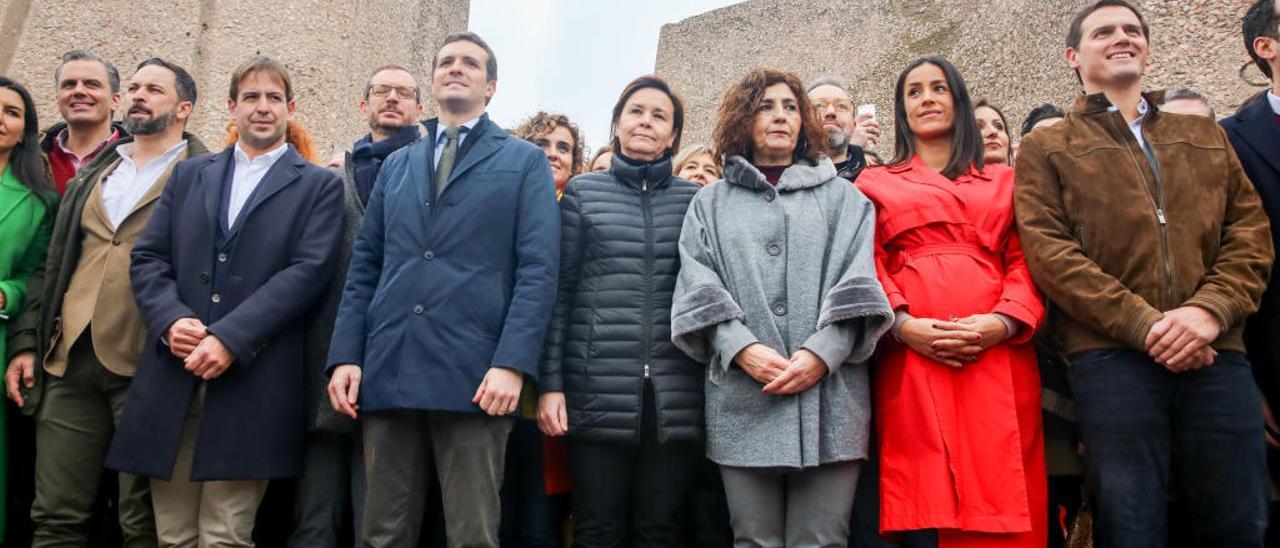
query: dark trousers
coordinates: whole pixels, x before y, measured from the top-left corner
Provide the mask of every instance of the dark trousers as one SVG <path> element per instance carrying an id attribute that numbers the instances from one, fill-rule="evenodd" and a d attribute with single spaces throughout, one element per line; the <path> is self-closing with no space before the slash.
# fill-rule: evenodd
<path id="1" fill-rule="evenodd" d="M 30 512 L 35 525 L 32 546 L 88 546 L 91 538 L 90 523 L 101 477 L 104 473 L 103 464 L 118 418 L 124 407 L 131 379 L 110 373 L 97 359 L 87 331 L 70 349 L 66 370 L 62 377 L 44 376 L 45 392 L 35 417 L 36 443 L 35 479 L 36 495 Z M 148 547 L 157 545 L 155 522 L 146 478 L 119 473 L 119 520 L 126 547 Z"/>
<path id="2" fill-rule="evenodd" d="M 303 477 L 298 480 L 295 513 L 297 525 L 289 539 L 289 546 L 299 548 L 337 548 L 348 543 L 340 543 L 348 530 L 354 539 L 361 539 L 360 521 L 363 514 L 365 482 L 362 452 L 358 430 L 355 434 L 342 434 L 330 432 L 311 432 L 307 434 Z"/>
<path id="3" fill-rule="evenodd" d="M 504 482 L 501 490 L 502 520 L 499 535 L 502 548 L 556 548 L 562 546 L 562 528 L 568 516 L 568 493 L 550 495 L 546 492 L 544 469 L 543 438 L 535 421 L 517 418 L 508 441 Z"/>
<path id="4" fill-rule="evenodd" d="M 503 478 L 503 467 L 507 438 L 512 427 L 513 418 L 464 413 L 396 411 L 367 413 L 361 419 L 366 480 L 366 493 L 362 524 L 362 546 L 369 548 L 408 548 L 417 546 L 428 499 L 429 475 L 438 475 L 441 485 L 446 534 L 449 547 L 497 547 L 500 516 L 499 491 Z"/>
<path id="5" fill-rule="evenodd" d="M 1171 462 L 1175 463 L 1182 492 L 1177 495 L 1188 502 L 1198 546 L 1262 547 L 1267 518 L 1266 468 L 1259 396 L 1246 358 L 1238 352 L 1221 352 L 1213 365 L 1192 371 L 1173 374 L 1141 352 L 1130 350 L 1087 351 L 1071 357 L 1071 376 L 1085 448 L 1089 486 L 1095 501 L 1095 540 L 1099 548 L 1165 547 L 1168 543 L 1168 508 Z"/>
<path id="6" fill-rule="evenodd" d="M 652 395 L 646 387 L 642 416 L 640 444 L 602 443 L 570 439 L 568 449 L 573 478 L 574 546 L 583 548 L 642 547 L 668 548 L 681 546 L 685 504 L 701 457 L 701 446 L 691 443 L 659 443 Z"/>

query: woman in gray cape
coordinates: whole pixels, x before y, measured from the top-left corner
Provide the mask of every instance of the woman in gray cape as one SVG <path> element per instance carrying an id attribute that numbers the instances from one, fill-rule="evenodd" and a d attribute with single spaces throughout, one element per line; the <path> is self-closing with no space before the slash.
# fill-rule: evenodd
<path id="1" fill-rule="evenodd" d="M 715 148 L 727 158 L 723 177 L 697 193 L 686 214 L 679 244 L 681 264 L 672 311 L 673 343 L 696 360 L 709 364 L 706 398 L 707 455 L 721 466 L 736 546 L 845 547 L 860 461 L 867 457 L 870 410 L 867 363 L 879 338 L 891 325 L 894 317 L 876 275 L 873 257 L 874 206 L 851 183 L 837 177 L 834 165 L 824 153 L 824 135 L 799 79 L 791 73 L 762 69 L 750 72 L 725 95 L 714 136 Z"/>

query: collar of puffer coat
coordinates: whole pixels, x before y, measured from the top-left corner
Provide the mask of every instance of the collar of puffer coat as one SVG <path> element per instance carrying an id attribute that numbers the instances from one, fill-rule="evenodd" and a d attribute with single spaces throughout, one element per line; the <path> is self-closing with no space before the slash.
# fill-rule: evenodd
<path id="1" fill-rule="evenodd" d="M 672 162 L 670 156 L 665 154 L 658 159 L 648 162 L 642 162 L 628 158 L 619 152 L 614 152 L 611 162 L 610 173 L 623 183 L 639 189 L 646 183 L 648 188 L 656 188 L 668 184 L 672 178 Z"/>
<path id="2" fill-rule="evenodd" d="M 785 169 L 776 187 L 779 192 L 799 190 L 819 186 L 837 177 L 835 166 L 827 156 L 819 155 L 816 161 L 805 158 L 801 158 Z M 724 178 L 728 183 L 757 191 L 763 191 L 774 187 L 767 180 L 764 174 L 744 157 L 739 155 L 734 155 L 727 160 L 724 170 Z"/>

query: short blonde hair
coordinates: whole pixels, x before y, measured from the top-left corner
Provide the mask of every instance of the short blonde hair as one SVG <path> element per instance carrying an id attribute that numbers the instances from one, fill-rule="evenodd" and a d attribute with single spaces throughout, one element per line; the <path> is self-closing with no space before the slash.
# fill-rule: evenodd
<path id="1" fill-rule="evenodd" d="M 673 175 L 678 175 L 685 165 L 701 154 L 709 155 L 716 166 L 718 171 L 722 171 L 722 167 L 717 156 L 711 148 L 705 145 L 697 145 L 682 149 L 676 157 L 673 163 Z"/>

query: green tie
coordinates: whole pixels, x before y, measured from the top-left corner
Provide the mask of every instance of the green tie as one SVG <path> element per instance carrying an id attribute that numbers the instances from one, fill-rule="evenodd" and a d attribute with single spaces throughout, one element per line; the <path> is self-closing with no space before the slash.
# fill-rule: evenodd
<path id="1" fill-rule="evenodd" d="M 460 131 L 460 127 L 454 126 L 446 128 L 446 133 L 447 139 L 436 168 L 435 177 L 435 181 L 436 198 L 439 199 L 448 184 L 449 178 L 457 156 Z"/>

